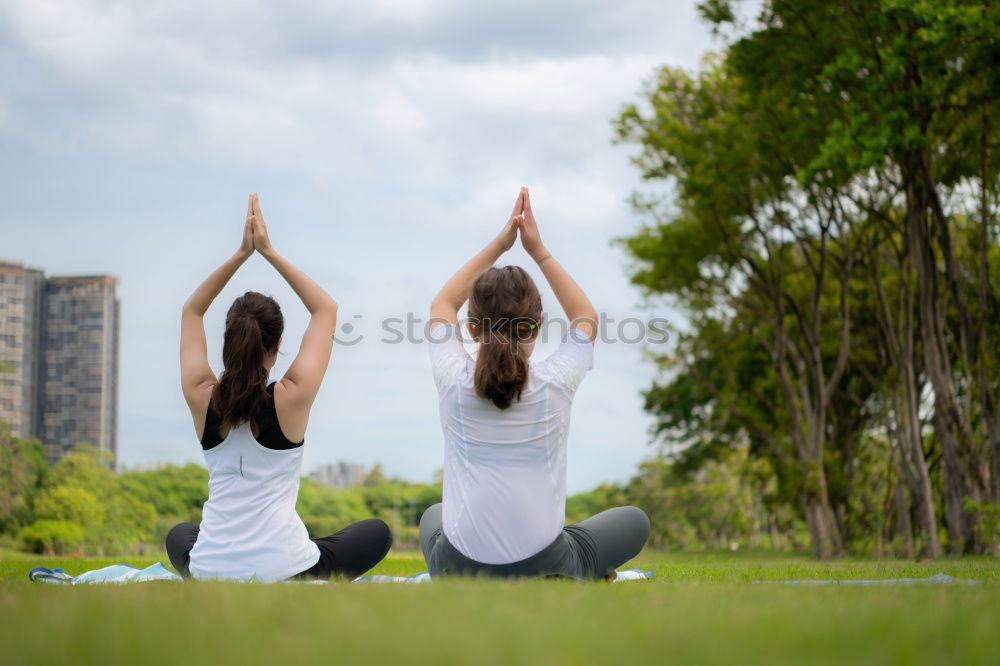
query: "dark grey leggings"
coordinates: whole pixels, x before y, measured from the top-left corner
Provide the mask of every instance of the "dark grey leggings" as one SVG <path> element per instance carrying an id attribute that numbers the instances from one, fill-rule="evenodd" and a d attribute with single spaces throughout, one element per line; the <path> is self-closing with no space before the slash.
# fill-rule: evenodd
<path id="1" fill-rule="evenodd" d="M 566 526 L 554 542 L 538 553 L 522 561 L 499 565 L 484 564 L 466 557 L 449 542 L 442 530 L 441 503 L 428 507 L 420 522 L 420 537 L 421 547 L 431 576 L 449 574 L 494 577 L 533 577 L 558 576 L 579 579 L 599 579 L 634 557 L 642 550 L 650 531 L 650 520 L 643 511 L 631 505 L 607 510 L 578 523 Z"/>

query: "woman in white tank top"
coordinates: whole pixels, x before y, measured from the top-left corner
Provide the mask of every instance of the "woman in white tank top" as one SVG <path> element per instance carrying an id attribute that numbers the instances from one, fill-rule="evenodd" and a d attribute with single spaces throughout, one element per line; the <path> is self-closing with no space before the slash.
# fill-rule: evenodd
<path id="1" fill-rule="evenodd" d="M 526 187 L 521 189 L 511 216 L 501 233 L 448 281 L 432 302 L 429 341 L 432 371 L 437 389 L 445 450 L 442 503 L 429 508 L 420 521 L 421 546 L 431 574 L 459 574 L 483 576 L 561 576 L 585 579 L 603 578 L 640 552 L 649 534 L 649 518 L 637 507 L 618 507 L 565 527 L 566 454 L 572 398 L 592 363 L 598 316 L 584 292 L 542 243 Z M 517 266 L 491 267 L 518 239 L 546 277 L 570 323 L 559 349 L 538 363 L 530 360 L 542 321 L 541 297 L 530 276 Z M 464 350 L 457 313 L 468 299 L 469 333 L 480 346 L 475 360 Z"/>
<path id="2" fill-rule="evenodd" d="M 329 537 L 311 539 L 295 510 L 308 416 L 330 360 L 338 305 L 321 287 L 272 249 L 256 195 L 251 195 L 240 250 L 201 284 L 183 306 L 181 340 L 181 371 L 182 387 L 209 469 L 209 495 L 200 525 L 181 523 L 167 534 L 166 547 L 171 563 L 182 575 L 200 579 L 276 581 L 296 576 L 327 578 L 333 574 L 357 577 L 382 560 L 391 545 L 391 535 L 384 521 L 372 519 L 356 523 Z M 284 377 L 273 383 L 267 382 L 280 345 L 284 321 L 279 306 L 272 298 L 250 291 L 236 299 L 227 313 L 223 351 L 224 373 L 217 379 L 207 359 L 203 317 L 209 306 L 239 268 L 256 250 L 274 267 L 299 296 L 311 316 L 298 353 Z"/>

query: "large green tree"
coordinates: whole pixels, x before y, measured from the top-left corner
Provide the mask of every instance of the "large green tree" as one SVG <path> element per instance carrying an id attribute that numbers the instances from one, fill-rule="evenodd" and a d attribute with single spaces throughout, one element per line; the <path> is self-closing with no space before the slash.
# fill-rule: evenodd
<path id="1" fill-rule="evenodd" d="M 682 339 L 665 366 L 692 379 L 673 378 L 648 407 L 662 416 L 678 410 L 662 404 L 697 385 L 703 399 L 701 440 L 757 438 L 787 488 L 795 489 L 817 557 L 843 553 L 851 536 L 857 463 L 872 428 L 888 424 L 887 472 L 898 486 L 897 526 L 905 534 L 912 515 L 930 555 L 940 552 L 928 452 L 923 445 L 928 411 L 943 462 L 944 514 L 952 551 L 988 549 L 976 505 L 1000 499 L 1000 459 L 996 344 L 998 309 L 991 274 L 996 269 L 997 109 L 998 9 L 987 2 L 927 2 L 912 0 L 831 3 L 815 0 L 766 2 L 754 26 L 738 25 L 733 2 L 715 0 L 700 5 L 705 17 L 720 28 L 734 26 L 737 37 L 696 75 L 664 67 L 636 104 L 628 106 L 617 120 L 619 138 L 642 148 L 635 161 L 645 178 L 670 180 L 672 194 L 664 200 L 635 200 L 652 221 L 626 244 L 638 262 L 632 279 L 652 294 L 666 294 L 690 319 L 691 336 L 743 336 L 769 360 L 767 372 L 749 381 L 740 373 L 748 355 L 719 354 L 730 339 L 711 349 Z M 929 406 L 920 389 L 925 379 L 931 390 Z M 739 393 L 747 388 L 761 393 L 749 401 Z"/>

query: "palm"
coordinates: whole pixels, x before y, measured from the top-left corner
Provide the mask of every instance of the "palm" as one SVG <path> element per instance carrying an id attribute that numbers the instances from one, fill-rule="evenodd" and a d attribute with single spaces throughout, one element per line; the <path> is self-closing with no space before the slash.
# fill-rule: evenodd
<path id="1" fill-rule="evenodd" d="M 254 250 L 253 230 L 252 211 L 253 205 L 251 196 L 250 205 L 249 203 L 247 216 L 240 248 L 240 251 L 243 255 L 248 257 Z"/>
<path id="2" fill-rule="evenodd" d="M 511 216 L 508 220 L 499 237 L 502 247 L 505 252 L 511 249 L 516 241 L 519 227 L 521 226 L 523 219 L 523 191 L 519 195 L 515 203 Z"/>
<path id="3" fill-rule="evenodd" d="M 519 222 L 517 217 L 511 217 L 501 234 L 502 245 L 505 252 L 506 251 L 510 250 L 516 241 L 517 237 Z"/>
<path id="4" fill-rule="evenodd" d="M 531 206 L 529 193 L 527 188 L 522 188 L 523 210 L 523 219 L 520 225 L 520 234 L 522 245 L 527 253 L 532 257 L 537 259 L 536 254 L 542 251 L 544 247 L 542 243 L 537 225 Z"/>
<path id="5" fill-rule="evenodd" d="M 259 252 L 263 252 L 271 247 L 265 222 L 259 207 L 259 200 L 256 194 L 251 195 L 251 211 L 250 218 L 253 234 L 253 248 Z"/>

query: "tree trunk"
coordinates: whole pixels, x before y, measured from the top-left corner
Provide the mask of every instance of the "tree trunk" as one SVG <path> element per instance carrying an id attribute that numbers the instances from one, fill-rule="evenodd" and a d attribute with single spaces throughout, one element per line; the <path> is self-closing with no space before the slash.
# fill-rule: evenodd
<path id="1" fill-rule="evenodd" d="M 762 491 L 758 486 L 754 491 L 754 498 L 752 518 L 752 523 L 749 537 L 748 548 L 755 548 L 761 543 L 763 534 L 762 507 Z"/>
<path id="2" fill-rule="evenodd" d="M 906 487 L 902 479 L 896 482 L 895 489 L 896 532 L 903 539 L 904 555 L 908 558 L 913 558 L 915 555 L 913 532 L 911 523 L 909 502 L 907 500 L 907 494 Z"/>
<path id="3" fill-rule="evenodd" d="M 989 439 L 991 444 L 992 462 L 993 486 L 993 503 L 1000 506 L 1000 410 L 997 410 L 990 422 L 989 431 Z M 1000 544 L 994 544 L 994 547 L 1000 547 Z"/>
<path id="4" fill-rule="evenodd" d="M 907 174 L 904 167 L 904 176 L 906 180 L 907 220 L 910 249 L 918 279 L 918 308 L 926 371 L 934 392 L 935 417 L 934 421 L 936 434 L 944 456 L 945 498 L 945 520 L 949 536 L 949 550 L 953 555 L 974 549 L 976 544 L 975 516 L 964 510 L 963 503 L 972 490 L 968 470 L 963 462 L 961 438 L 971 433 L 960 409 L 945 340 L 944 319 L 941 308 L 935 252 L 927 225 L 928 202 L 923 184 L 913 176 Z"/>
<path id="5" fill-rule="evenodd" d="M 919 415 L 919 393 L 912 364 L 904 361 L 901 367 L 897 393 L 902 393 L 897 402 L 896 416 L 899 432 L 899 441 L 901 464 L 904 470 L 904 478 L 907 483 L 918 519 L 918 524 L 925 536 L 924 555 L 934 558 L 941 557 L 941 547 L 937 531 L 937 521 L 929 472 L 924 454 Z"/>
<path id="6" fill-rule="evenodd" d="M 878 306 L 876 312 L 882 337 L 887 370 L 893 371 L 891 393 L 895 430 L 887 422 L 886 426 L 889 439 L 897 442 L 899 451 L 898 466 L 899 476 L 907 485 L 917 520 L 917 527 L 925 533 L 924 555 L 936 558 L 942 554 L 937 529 L 937 519 L 927 463 L 923 449 L 922 426 L 919 412 L 921 390 L 918 384 L 916 367 L 918 362 L 915 346 L 916 327 L 915 296 L 918 289 L 914 284 L 912 262 L 912 243 L 906 243 L 897 257 L 895 267 L 899 273 L 899 287 L 892 303 L 887 296 L 881 268 L 880 248 L 876 247 L 872 256 L 872 274 Z M 889 222 L 887 231 L 891 234 L 897 231 L 893 219 L 881 211 L 873 211 Z"/>
<path id="7" fill-rule="evenodd" d="M 932 489 L 926 458 L 924 454 L 919 409 L 919 389 L 913 364 L 913 349 L 911 332 L 901 369 L 902 397 L 905 405 L 901 415 L 905 426 L 903 439 L 900 443 L 902 451 L 908 462 L 910 491 L 919 517 L 919 523 L 925 535 L 925 555 L 935 558 L 942 556 Z"/>
<path id="8" fill-rule="evenodd" d="M 821 465 L 818 465 L 817 480 L 819 487 L 816 491 L 807 491 L 803 500 L 804 512 L 811 539 L 811 545 L 814 557 L 822 560 L 843 554 L 843 542 L 836 522 L 835 515 L 828 498 L 825 476 Z"/>
<path id="9" fill-rule="evenodd" d="M 783 548 L 778 527 L 776 515 L 772 512 L 768 512 L 768 525 L 772 551 L 781 551 Z"/>

